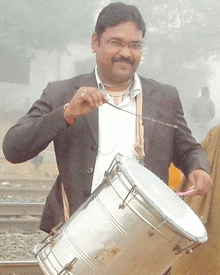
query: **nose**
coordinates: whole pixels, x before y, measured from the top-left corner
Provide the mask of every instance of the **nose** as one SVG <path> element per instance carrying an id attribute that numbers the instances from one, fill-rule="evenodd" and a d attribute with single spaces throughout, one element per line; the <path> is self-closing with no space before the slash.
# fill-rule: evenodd
<path id="1" fill-rule="evenodd" d="M 125 46 L 121 48 L 119 53 L 121 53 L 119 54 L 125 58 L 127 58 L 131 57 L 131 51 L 129 47 L 129 45 L 125 44 L 127 45 L 123 45 Z"/>

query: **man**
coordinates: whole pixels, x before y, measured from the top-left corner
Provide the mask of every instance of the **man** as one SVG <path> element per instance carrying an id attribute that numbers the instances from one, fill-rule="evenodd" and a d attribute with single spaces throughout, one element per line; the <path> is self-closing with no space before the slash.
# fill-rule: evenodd
<path id="1" fill-rule="evenodd" d="M 196 143 L 189 130 L 183 117 L 183 112 L 177 91 L 173 87 L 140 77 L 136 73 L 141 57 L 145 32 L 145 25 L 142 17 L 136 7 L 120 3 L 112 3 L 103 9 L 99 15 L 92 39 L 92 49 L 96 54 L 97 68 L 90 74 L 82 75 L 66 80 L 49 83 L 39 100 L 34 103 L 28 114 L 19 120 L 16 125 L 9 130 L 5 137 L 3 144 L 3 150 L 6 158 L 13 163 L 23 162 L 34 157 L 47 147 L 53 140 L 56 154 L 59 175 L 47 199 L 40 227 L 44 231 L 48 232 L 65 218 L 63 212 L 63 206 L 68 206 L 71 216 L 90 195 L 92 190 L 100 184 L 104 174 L 117 152 L 126 156 L 143 162 L 144 166 L 154 173 L 165 182 L 168 183 L 168 168 L 172 161 L 189 179 L 194 189 L 193 194 L 205 195 L 212 186 L 212 180 L 208 174 L 209 168 L 207 159 L 200 145 Z M 126 112 L 141 114 L 146 118 L 141 121 L 139 116 L 132 115 Z M 111 104 L 103 104 L 107 102 Z M 143 123 L 144 133 L 142 128 Z"/>
<path id="2" fill-rule="evenodd" d="M 211 164 L 211 173 L 214 184 L 214 188 L 211 189 L 206 196 L 200 197 L 194 196 L 185 198 L 185 202 L 189 205 L 198 216 L 202 218 L 204 224 L 208 232 L 209 237 L 207 242 L 195 248 L 192 254 L 183 254 L 172 267 L 170 274 L 173 275 L 177 274 L 179 275 L 210 274 L 220 275 L 220 233 L 219 229 L 220 219 L 220 173 L 219 169 L 220 165 L 220 125 L 217 125 L 210 130 L 202 144 L 202 146 L 207 154 L 209 160 Z M 184 177 L 179 187 L 179 191 L 185 191 L 189 183 Z"/>
<path id="3" fill-rule="evenodd" d="M 191 114 L 191 115 L 194 119 L 196 123 L 209 123 L 211 119 L 213 119 L 215 116 L 215 107 L 213 102 L 210 97 L 210 91 L 208 87 L 203 87 L 201 91 L 201 97 L 197 98 L 192 107 Z"/>
<path id="4" fill-rule="evenodd" d="M 211 98 L 210 97 L 210 91 L 208 87 L 203 87 L 201 91 L 201 97 L 197 98 L 192 107 L 191 111 L 191 115 L 193 118 L 195 122 L 195 138 L 196 136 L 198 142 L 202 142 L 206 136 L 206 135 L 211 127 L 210 122 L 215 116 L 215 107 L 213 102 Z"/>

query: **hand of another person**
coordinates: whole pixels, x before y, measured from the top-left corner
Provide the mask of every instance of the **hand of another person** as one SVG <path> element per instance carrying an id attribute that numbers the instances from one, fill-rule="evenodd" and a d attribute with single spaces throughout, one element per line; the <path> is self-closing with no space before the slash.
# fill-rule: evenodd
<path id="1" fill-rule="evenodd" d="M 208 193 L 208 192 L 213 186 L 213 182 L 210 176 L 207 172 L 202 169 L 196 169 L 191 172 L 188 178 L 191 186 L 190 189 L 195 191 L 190 192 L 188 195 L 199 195 L 203 196 Z"/>
<path id="2" fill-rule="evenodd" d="M 108 98 L 104 92 L 100 92 L 97 88 L 91 87 L 81 87 L 81 88 L 77 90 L 77 91 L 71 100 L 68 107 L 65 110 L 65 118 L 76 118 L 86 114 L 90 112 L 94 109 L 100 106 L 101 106 L 108 101 Z"/>

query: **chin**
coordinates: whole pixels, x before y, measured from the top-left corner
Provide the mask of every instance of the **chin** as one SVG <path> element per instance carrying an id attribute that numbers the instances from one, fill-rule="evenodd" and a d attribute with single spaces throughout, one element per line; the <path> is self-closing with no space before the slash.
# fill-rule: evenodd
<path id="1" fill-rule="evenodd" d="M 121 71 L 115 71 L 112 77 L 112 80 L 116 80 L 120 82 L 124 82 L 127 81 L 132 78 L 135 72 L 128 71 L 130 72 L 123 70 L 119 70 Z"/>

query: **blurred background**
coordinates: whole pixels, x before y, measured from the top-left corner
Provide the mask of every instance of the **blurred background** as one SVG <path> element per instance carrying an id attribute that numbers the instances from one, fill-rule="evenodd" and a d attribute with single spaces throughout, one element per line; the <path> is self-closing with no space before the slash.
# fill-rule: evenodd
<path id="1" fill-rule="evenodd" d="M 78 74 L 89 72 L 93 70 L 95 63 L 95 57 L 90 48 L 92 34 L 98 14 L 104 6 L 115 1 L 101 0 L 46 0 L 0 0 L 0 139 L 1 143 L 8 128 L 26 113 L 35 100 L 39 98 L 48 82 L 72 77 Z M 124 0 L 123 2 L 136 5 L 141 12 L 146 23 L 147 31 L 144 41 L 145 45 L 141 64 L 137 72 L 145 77 L 154 79 L 158 81 L 173 85 L 178 89 L 188 124 L 197 140 L 201 141 L 209 129 L 219 122 L 220 114 L 220 62 L 219 58 L 220 48 L 220 2 L 216 0 L 138 0 L 132 1 Z M 7 166 L 1 150 L 0 155 L 1 165 L 0 172 L 2 177 L 10 175 L 16 177 L 45 176 L 49 178 L 56 176 L 56 168 L 52 144 L 41 154 L 41 158 L 22 164 Z M 210 88 L 210 97 L 214 103 L 216 112 L 215 117 L 211 119 L 203 133 L 202 137 L 197 135 L 196 123 L 190 114 L 194 102 L 200 95 L 203 86 Z M 29 176 L 27 171 L 31 171 Z"/>

